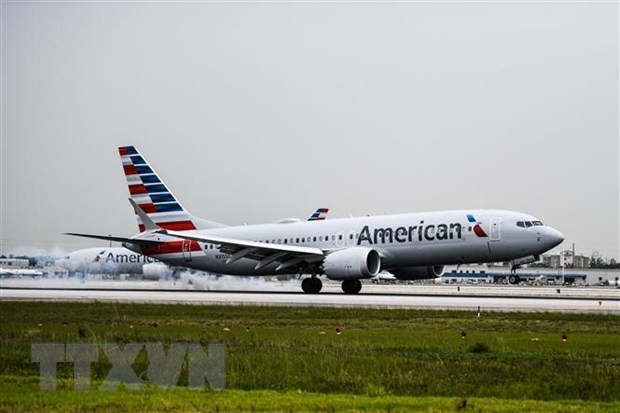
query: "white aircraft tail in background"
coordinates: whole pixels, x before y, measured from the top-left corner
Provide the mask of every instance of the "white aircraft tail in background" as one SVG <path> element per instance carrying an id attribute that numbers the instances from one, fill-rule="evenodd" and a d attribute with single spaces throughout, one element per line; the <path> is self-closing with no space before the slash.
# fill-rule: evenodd
<path id="1" fill-rule="evenodd" d="M 306 220 L 309 221 L 314 221 L 325 220 L 327 216 L 327 214 L 329 210 L 328 208 L 319 208 Z"/>

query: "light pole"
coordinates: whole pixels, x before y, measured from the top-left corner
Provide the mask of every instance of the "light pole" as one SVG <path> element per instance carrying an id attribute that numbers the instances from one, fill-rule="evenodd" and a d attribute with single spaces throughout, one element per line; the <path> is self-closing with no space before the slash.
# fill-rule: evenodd
<path id="1" fill-rule="evenodd" d="M 564 285 L 565 281 L 565 256 L 562 252 L 560 253 L 561 259 L 561 266 L 562 272 L 561 270 L 562 276 L 562 285 Z"/>

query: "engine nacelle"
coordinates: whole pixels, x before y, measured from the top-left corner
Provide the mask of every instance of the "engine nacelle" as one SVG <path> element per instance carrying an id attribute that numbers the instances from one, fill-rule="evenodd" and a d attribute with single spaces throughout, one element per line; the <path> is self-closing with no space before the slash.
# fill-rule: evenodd
<path id="1" fill-rule="evenodd" d="M 143 278 L 150 280 L 158 280 L 167 277 L 170 272 L 170 268 L 166 264 L 160 263 L 149 263 L 142 266 L 143 272 Z"/>
<path id="2" fill-rule="evenodd" d="M 397 279 L 402 280 L 409 280 L 430 279 L 439 277 L 443 275 L 444 271 L 444 266 L 440 265 L 436 265 L 434 266 L 406 267 L 397 268 L 389 270 Z"/>
<path id="3" fill-rule="evenodd" d="M 345 249 L 336 251 L 326 256 L 324 260 L 323 269 L 324 274 L 329 278 L 335 280 L 349 280 L 356 279 L 371 278 L 377 275 L 381 268 L 381 260 L 377 251 L 373 249 L 365 247 L 352 247 Z"/>

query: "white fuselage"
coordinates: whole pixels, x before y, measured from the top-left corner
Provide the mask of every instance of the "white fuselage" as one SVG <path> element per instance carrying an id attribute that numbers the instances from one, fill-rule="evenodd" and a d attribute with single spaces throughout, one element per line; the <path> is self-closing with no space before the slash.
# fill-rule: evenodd
<path id="1" fill-rule="evenodd" d="M 564 239 L 558 231 L 541 223 L 536 218 L 522 213 L 498 210 L 457 210 L 446 211 L 335 219 L 320 221 L 226 227 L 204 230 L 187 231 L 187 234 L 215 236 L 274 244 L 319 248 L 327 254 L 334 251 L 358 246 L 372 248 L 380 254 L 382 271 L 394 268 L 507 261 L 532 255 L 536 256 L 558 245 Z M 274 263 L 256 270 L 256 260 L 244 258 L 227 264 L 230 255 L 219 251 L 217 244 L 183 240 L 158 233 L 146 231 L 133 238 L 162 241 L 166 242 L 155 248 L 126 244 L 126 247 L 153 257 L 170 265 L 179 265 L 206 271 L 235 275 L 257 275 L 274 274 L 278 264 Z M 517 226 L 517 222 L 529 222 L 528 226 Z"/>
<path id="2" fill-rule="evenodd" d="M 142 274 L 144 266 L 150 264 L 158 262 L 154 258 L 150 257 L 118 247 L 105 247 L 103 248 L 91 248 L 75 251 L 57 260 L 56 265 L 64 268 L 71 272 L 86 274 Z"/>

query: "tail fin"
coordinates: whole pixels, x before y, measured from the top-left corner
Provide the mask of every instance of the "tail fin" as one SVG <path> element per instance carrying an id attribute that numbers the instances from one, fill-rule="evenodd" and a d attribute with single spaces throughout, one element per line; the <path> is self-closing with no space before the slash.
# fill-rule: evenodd
<path id="1" fill-rule="evenodd" d="M 179 231 L 222 227 L 224 225 L 194 217 L 185 210 L 134 146 L 124 146 L 118 148 L 132 201 L 141 208 L 150 220 L 162 228 Z M 136 212 L 139 229 L 142 233 L 145 229 L 145 225 Z"/>
<path id="2" fill-rule="evenodd" d="M 327 208 L 319 208 L 306 220 L 308 221 L 325 220 L 328 212 L 330 210 Z"/>

